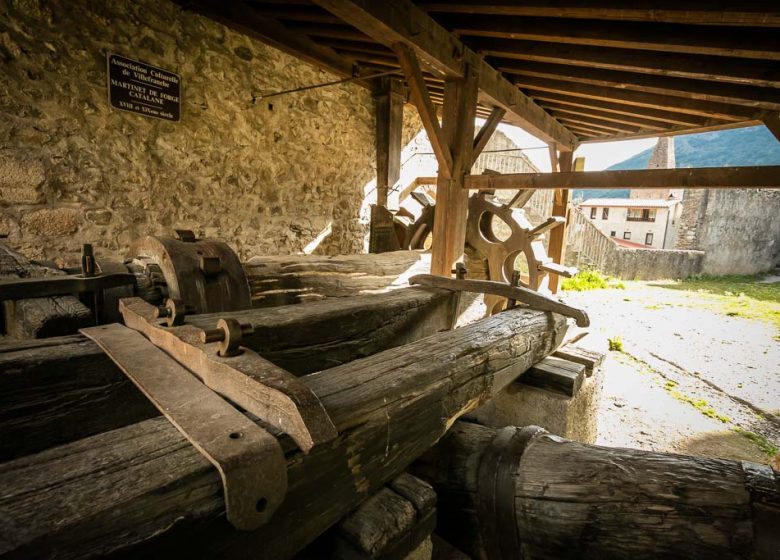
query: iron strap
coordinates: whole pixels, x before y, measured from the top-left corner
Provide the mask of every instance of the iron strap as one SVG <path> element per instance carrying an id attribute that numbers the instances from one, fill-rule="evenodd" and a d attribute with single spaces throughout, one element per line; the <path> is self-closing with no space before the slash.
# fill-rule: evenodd
<path id="1" fill-rule="evenodd" d="M 518 560 L 522 558 L 521 547 L 522 542 L 517 523 L 514 492 L 515 488 L 514 475 L 523 452 L 536 435 L 547 433 L 541 427 L 529 426 L 524 428 L 508 427 L 501 429 L 481 456 L 478 468 L 476 505 L 479 523 L 479 532 L 483 547 L 488 558 L 499 560 Z"/>

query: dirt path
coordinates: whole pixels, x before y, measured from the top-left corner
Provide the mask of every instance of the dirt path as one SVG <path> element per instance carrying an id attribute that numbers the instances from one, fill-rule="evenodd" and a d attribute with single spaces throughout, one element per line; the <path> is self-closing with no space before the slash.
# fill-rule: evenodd
<path id="1" fill-rule="evenodd" d="M 625 290 L 599 290 L 565 293 L 566 302 L 585 308 L 591 316 L 590 334 L 580 344 L 606 352 L 609 338 L 622 337 L 623 352 L 610 352 L 605 364 L 605 386 L 599 413 L 599 444 L 620 446 L 767 462 L 780 443 L 780 344 L 774 324 L 699 308 L 712 305 L 695 292 L 676 291 L 641 283 L 629 283 Z"/>

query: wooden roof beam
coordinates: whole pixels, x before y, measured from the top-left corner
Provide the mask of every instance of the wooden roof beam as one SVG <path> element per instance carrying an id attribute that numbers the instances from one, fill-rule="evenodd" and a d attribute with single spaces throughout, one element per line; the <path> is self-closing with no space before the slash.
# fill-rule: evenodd
<path id="1" fill-rule="evenodd" d="M 587 20 L 580 21 L 575 25 L 557 18 L 525 17 L 470 14 L 442 14 L 436 18 L 443 26 L 461 35 L 515 39 L 643 50 L 776 60 L 780 60 L 780 50 L 777 39 L 777 30 L 768 28 L 716 27 L 700 27 L 672 24 L 659 25 L 654 23 Z"/>
<path id="2" fill-rule="evenodd" d="M 544 173 L 525 173 L 498 175 L 467 175 L 464 183 L 464 188 L 480 190 L 507 189 L 625 189 L 690 188 L 780 188 L 780 166 L 751 166 L 747 167 L 721 167 L 606 171 L 590 172 Z"/>
<path id="3" fill-rule="evenodd" d="M 564 114 L 598 118 L 603 121 L 630 125 L 639 129 L 658 130 L 663 130 L 667 128 L 657 121 L 646 119 L 636 116 L 630 117 L 626 116 L 590 108 L 581 108 L 568 105 L 549 102 L 545 102 L 541 105 L 549 112 L 554 112 L 559 115 Z"/>
<path id="4" fill-rule="evenodd" d="M 780 110 L 780 89 L 757 87 L 685 78 L 651 76 L 646 74 L 609 70 L 582 68 L 577 66 L 497 59 L 491 61 L 497 68 L 505 73 L 578 82 L 598 86 L 613 87 L 663 95 L 671 95 L 693 99 L 750 106 L 770 110 Z"/>
<path id="5" fill-rule="evenodd" d="M 578 97 L 582 97 L 654 109 L 666 110 L 712 118 L 735 121 L 754 120 L 760 109 L 736 105 L 693 99 L 670 95 L 665 95 L 594 85 L 578 82 L 519 75 L 515 77 L 515 82 L 519 87 L 558 93 Z"/>
<path id="6" fill-rule="evenodd" d="M 621 100 L 605 101 L 583 97 L 578 97 L 540 90 L 528 89 L 528 94 L 543 105 L 552 103 L 584 110 L 599 110 L 617 115 L 624 115 L 630 118 L 641 118 L 656 121 L 660 123 L 687 126 L 705 126 L 715 124 L 723 121 L 716 119 L 677 112 L 671 108 L 661 110 L 620 103 Z"/>
<path id="7" fill-rule="evenodd" d="M 403 43 L 415 50 L 418 56 L 432 67 L 447 76 L 462 77 L 465 62 L 473 64 L 480 76 L 480 101 L 486 105 L 501 107 L 506 110 L 506 120 L 523 128 L 546 142 L 552 141 L 570 150 L 576 147 L 578 140 L 572 133 L 521 92 L 502 75 L 466 46 L 457 38 L 408 0 L 387 0 L 380 2 L 368 0 L 313 0 L 319 5 L 355 27 L 378 42 L 391 47 L 396 43 Z"/>
<path id="8" fill-rule="evenodd" d="M 717 56 L 707 56 L 678 53 L 674 56 L 659 52 L 545 42 L 492 38 L 470 37 L 464 41 L 480 54 L 515 60 L 521 60 L 643 73 L 664 76 L 702 79 L 767 87 L 780 87 L 780 67 L 771 61 Z"/>
<path id="9" fill-rule="evenodd" d="M 617 132 L 635 133 L 640 131 L 642 127 L 625 125 L 606 121 L 596 118 L 577 115 L 570 115 L 554 113 L 557 119 L 569 126 L 569 123 L 583 125 L 597 130 L 601 130 L 611 134 Z"/>
<path id="10" fill-rule="evenodd" d="M 714 9 L 709 5 L 696 0 L 648 0 L 632 5 L 620 1 L 558 0 L 528 0 L 521 2 L 514 0 L 489 0 L 482 2 L 467 1 L 447 2 L 425 0 L 417 4 L 429 12 L 477 14 L 596 19 L 623 21 L 637 21 L 705 25 L 780 27 L 780 10 L 775 0 L 754 0 L 717 6 L 721 9 Z"/>

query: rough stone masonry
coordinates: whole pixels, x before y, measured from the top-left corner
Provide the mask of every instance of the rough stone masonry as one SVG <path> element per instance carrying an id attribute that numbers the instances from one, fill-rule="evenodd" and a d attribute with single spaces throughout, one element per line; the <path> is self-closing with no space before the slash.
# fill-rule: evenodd
<path id="1" fill-rule="evenodd" d="M 351 83 L 266 99 L 261 94 L 333 80 L 334 76 L 171 3 L 157 0 L 49 0 L 9 0 L 0 3 L 0 236 L 7 236 L 9 244 L 34 259 L 65 257 L 72 266 L 83 242 L 95 243 L 99 256 L 121 256 L 131 240 L 144 234 L 170 234 L 175 227 L 194 229 L 197 234 L 227 240 L 243 258 L 258 254 L 281 254 L 299 251 L 332 222 L 332 232 L 320 249 L 327 253 L 359 253 L 367 227 L 358 219 L 364 188 L 374 175 L 374 102 L 369 91 Z M 178 124 L 110 109 L 107 97 L 106 52 L 115 53 L 178 73 L 182 78 L 182 117 Z"/>

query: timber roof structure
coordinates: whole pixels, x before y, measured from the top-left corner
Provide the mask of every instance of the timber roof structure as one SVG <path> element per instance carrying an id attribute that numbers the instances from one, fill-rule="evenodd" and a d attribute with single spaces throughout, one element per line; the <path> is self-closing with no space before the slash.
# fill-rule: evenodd
<path id="1" fill-rule="evenodd" d="M 694 0 L 646 0 L 640 3 L 611 0 L 493 0 L 484 2 L 408 0 L 180 0 L 183 5 L 341 76 L 369 76 L 401 68 L 396 54 L 399 43 L 413 50 L 420 60 L 432 103 L 441 105 L 444 97 L 444 78 L 462 75 L 466 62 L 479 72 L 479 116 L 487 117 L 495 106 L 505 109 L 504 119 L 543 139 L 571 149 L 582 142 L 658 136 L 746 126 L 763 122 L 776 131 L 780 104 L 780 4 L 775 0 L 705 2 Z M 371 77 L 363 83 L 372 88 Z"/>

